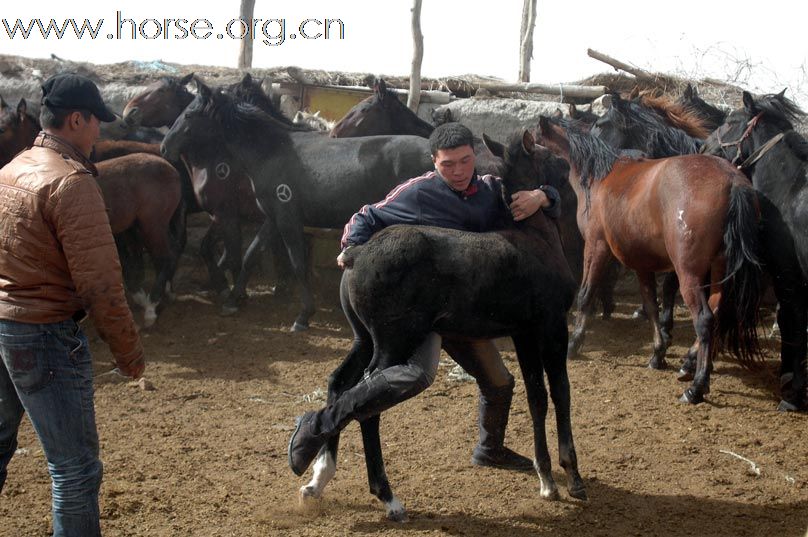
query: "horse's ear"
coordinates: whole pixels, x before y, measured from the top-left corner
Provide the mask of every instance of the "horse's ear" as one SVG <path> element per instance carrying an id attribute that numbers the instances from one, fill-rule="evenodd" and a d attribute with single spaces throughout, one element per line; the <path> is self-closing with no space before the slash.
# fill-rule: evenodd
<path id="1" fill-rule="evenodd" d="M 494 156 L 504 160 L 505 150 L 504 145 L 491 139 L 483 132 L 482 136 L 484 144 Z"/>
<path id="2" fill-rule="evenodd" d="M 196 85 L 198 94 L 206 101 L 210 100 L 212 96 L 212 92 L 211 88 L 207 86 L 204 82 L 197 78 L 194 78 Z"/>
<path id="3" fill-rule="evenodd" d="M 317 110 L 313 115 L 313 117 L 319 117 L 320 114 L 320 110 Z"/>
<path id="4" fill-rule="evenodd" d="M 574 103 L 570 103 L 569 106 L 569 113 L 570 117 L 574 119 L 579 119 L 580 115 L 577 108 Z"/>
<path id="5" fill-rule="evenodd" d="M 688 83 L 683 93 L 684 98 L 690 100 L 695 99 L 693 98 L 697 97 L 697 92 L 690 83 Z"/>
<path id="6" fill-rule="evenodd" d="M 377 85 L 379 90 L 382 94 L 386 94 L 387 90 L 386 88 L 386 84 L 383 78 L 379 78 L 378 83 Z"/>
<path id="7" fill-rule="evenodd" d="M 560 108 L 556 108 L 555 112 L 553 112 L 553 117 L 556 118 L 561 118 L 563 117 L 563 113 L 561 109 Z"/>
<path id="8" fill-rule="evenodd" d="M 635 85 L 629 94 L 628 99 L 632 100 L 638 97 L 640 93 L 639 86 Z"/>
<path id="9" fill-rule="evenodd" d="M 240 83 L 242 87 L 247 88 L 249 88 L 252 84 L 252 80 L 253 80 L 251 75 L 249 72 L 245 72 Z"/>
<path id="10" fill-rule="evenodd" d="M 757 113 L 756 106 L 752 94 L 747 91 L 743 91 L 742 98 L 743 104 L 745 109 L 748 113 L 753 115 Z"/>
<path id="11" fill-rule="evenodd" d="M 4 99 L 0 94 L 0 109 L 4 108 L 8 108 L 8 104 L 7 104 Z"/>
<path id="12" fill-rule="evenodd" d="M 778 97 L 782 99 L 786 98 L 785 97 L 785 93 L 787 89 L 788 88 L 784 88 L 781 92 L 777 94 Z"/>
<path id="13" fill-rule="evenodd" d="M 524 153 L 528 156 L 532 155 L 534 146 L 536 145 L 534 136 L 530 131 L 526 129 L 523 133 L 522 140 L 522 149 Z"/>
<path id="14" fill-rule="evenodd" d="M 607 109 L 611 108 L 615 99 L 615 94 L 619 99 L 619 95 L 615 93 L 608 93 L 610 94 L 605 94 L 601 100 L 601 105 L 606 109 Z"/>
<path id="15" fill-rule="evenodd" d="M 20 119 L 20 121 L 22 121 L 27 111 L 27 104 L 24 98 L 21 98 L 18 104 L 17 109 L 17 113 Z"/>
<path id="16" fill-rule="evenodd" d="M 539 117 L 538 129 L 540 134 L 549 134 L 551 126 L 549 118 L 543 115 Z"/>
<path id="17" fill-rule="evenodd" d="M 191 82 L 194 78 L 194 72 L 192 72 L 184 76 L 179 80 L 179 85 L 184 86 Z"/>

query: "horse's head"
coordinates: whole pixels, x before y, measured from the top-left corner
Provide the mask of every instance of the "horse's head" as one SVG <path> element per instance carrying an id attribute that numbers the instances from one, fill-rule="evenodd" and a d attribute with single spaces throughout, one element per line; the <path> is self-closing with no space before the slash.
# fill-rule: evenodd
<path id="1" fill-rule="evenodd" d="M 724 122 L 727 115 L 726 112 L 704 101 L 699 95 L 697 89 L 688 83 L 682 95 L 678 98 L 676 102 L 687 110 L 692 112 L 702 119 L 707 130 L 711 132 Z"/>
<path id="2" fill-rule="evenodd" d="M 133 116 L 139 120 L 139 125 L 146 127 L 153 127 L 170 126 L 183 110 L 193 100 L 193 95 L 186 87 L 189 82 L 195 78 L 193 72 L 181 78 L 173 77 L 163 77 L 150 85 L 139 94 L 132 98 L 126 105 L 123 112 L 123 119 L 132 123 Z"/>
<path id="3" fill-rule="evenodd" d="M 161 152 L 165 158 L 171 161 L 177 161 L 181 155 L 186 154 L 190 151 L 203 152 L 207 149 L 212 150 L 221 145 L 222 124 L 220 111 L 232 105 L 232 97 L 218 90 L 215 91 L 197 79 L 197 94 L 176 119 L 163 140 L 161 147 Z"/>
<path id="4" fill-rule="evenodd" d="M 506 199 L 515 192 L 534 189 L 540 186 L 548 184 L 557 187 L 566 177 L 567 166 L 548 149 L 537 144 L 534 136 L 530 131 L 526 130 L 510 137 L 507 144 L 502 144 L 491 139 L 483 133 L 483 140 L 487 148 L 497 157 L 503 160 L 504 166 L 502 177 L 506 192 Z"/>
<path id="5" fill-rule="evenodd" d="M 743 106 L 730 113 L 723 124 L 718 127 L 705 141 L 703 153 L 721 156 L 736 163 L 744 160 L 758 147 L 779 133 L 793 130 L 793 122 L 806 115 L 793 101 L 785 97 L 785 90 L 777 94 L 768 94 L 756 98 L 745 90 L 742 96 Z"/>
<path id="6" fill-rule="evenodd" d="M 546 148 L 555 155 L 568 161 L 570 157 L 570 144 L 566 129 L 562 127 L 562 119 L 552 119 L 546 116 L 540 116 L 538 126 L 536 130 L 535 143 Z"/>
<path id="7" fill-rule="evenodd" d="M 38 121 L 28 113 L 26 99 L 21 99 L 16 108 L 12 108 L 0 96 L 0 167 L 10 161 L 16 154 L 30 145 L 33 141 L 39 129 Z"/>
<path id="8" fill-rule="evenodd" d="M 644 149 L 644 140 L 640 139 L 638 125 L 632 113 L 632 101 L 623 99 L 617 92 L 610 94 L 609 107 L 605 113 L 594 121 L 590 131 L 594 135 L 613 147 L 618 148 L 625 148 Z"/>
<path id="9" fill-rule="evenodd" d="M 387 89 L 383 79 L 378 79 L 374 85 L 373 90 L 373 95 L 365 99 L 352 108 L 331 130 L 330 137 L 339 138 L 378 135 L 388 135 L 407 134 L 425 137 L 429 137 L 434 127 L 422 120 L 399 99 L 395 92 Z"/>

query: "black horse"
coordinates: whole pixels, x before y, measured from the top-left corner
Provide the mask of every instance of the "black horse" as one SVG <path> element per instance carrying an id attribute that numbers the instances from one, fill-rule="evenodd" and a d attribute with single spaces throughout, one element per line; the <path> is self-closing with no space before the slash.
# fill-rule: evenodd
<path id="1" fill-rule="evenodd" d="M 356 335 L 349 355 L 329 379 L 329 405 L 358 382 L 364 373 L 403 364 L 434 332 L 455 337 L 488 338 L 512 336 L 525 384 L 534 429 L 535 459 L 543 498 L 558 499 L 558 491 L 552 476 L 545 428 L 548 400 L 543 377 L 547 375 L 556 413 L 560 463 L 567 473 L 568 491 L 573 498 L 586 499 L 585 487 L 578 471 L 570 418 L 570 389 L 566 366 L 567 325 L 566 316 L 577 288 L 563 254 L 557 224 L 540 212 L 507 230 L 488 233 L 472 233 L 422 226 L 392 226 L 374 235 L 368 243 L 348 250 L 354 265 L 345 271 L 341 287 L 343 309 Z M 371 492 L 385 504 L 388 517 L 398 521 L 406 520 L 405 509 L 394 495 L 384 469 L 379 432 L 380 417 L 378 413 L 360 422 Z M 317 456 L 312 481 L 301 488 L 301 498 L 319 498 L 335 472 L 339 435 L 331 437 Z M 534 145 L 519 138 L 512 140 L 504 155 L 512 171 L 504 185 L 505 200 L 514 192 L 538 187 L 535 181 L 542 171 L 509 162 L 512 155 L 534 150 Z"/>
<path id="2" fill-rule="evenodd" d="M 304 330 L 314 310 L 314 302 L 308 279 L 303 226 L 331 228 L 342 226 L 363 205 L 380 199 L 402 180 L 420 175 L 432 168 L 427 140 L 413 136 L 381 136 L 361 138 L 333 139 L 311 131 L 295 130 L 252 105 L 240 102 L 228 93 L 213 90 L 197 80 L 198 93 L 166 135 L 162 145 L 162 153 L 174 159 L 187 152 L 208 150 L 229 155 L 231 161 L 240 163 L 252 184 L 258 206 L 266 216 L 259 233 L 263 238 L 276 227 L 281 236 L 295 274 L 302 287 L 302 309 L 293 326 L 293 330 Z M 239 280 L 245 287 L 248 270 L 242 270 Z"/>
<path id="3" fill-rule="evenodd" d="M 677 99 L 677 103 L 684 106 L 686 110 L 691 111 L 703 120 L 704 127 L 711 132 L 723 124 L 727 116 L 727 112 L 704 101 L 699 95 L 697 89 L 688 83 L 682 95 Z"/>
<path id="4" fill-rule="evenodd" d="M 752 180 L 761 206 L 763 243 L 766 247 L 765 260 L 779 304 L 777 318 L 781 333 L 781 410 L 808 409 L 806 357 L 806 327 L 808 323 L 808 142 L 794 130 L 792 122 L 806 115 L 782 93 L 765 95 L 756 99 L 747 92 L 743 92 L 743 107 L 732 112 L 724 123 L 706 141 L 704 149 L 707 153 L 721 155 L 742 167 Z"/>

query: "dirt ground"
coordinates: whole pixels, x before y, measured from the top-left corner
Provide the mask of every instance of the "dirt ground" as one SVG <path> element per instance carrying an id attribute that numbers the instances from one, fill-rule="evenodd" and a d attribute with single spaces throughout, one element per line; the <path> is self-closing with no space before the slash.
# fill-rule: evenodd
<path id="1" fill-rule="evenodd" d="M 772 536 L 803 537 L 808 526 L 808 415 L 777 413 L 771 374 L 748 372 L 729 359 L 717 362 L 708 403 L 690 407 L 676 402 L 684 387 L 671 371 L 653 371 L 645 368 L 651 349 L 650 327 L 629 317 L 639 299 L 631 294 L 622 297 L 612 321 L 594 320 L 585 348 L 585 358 L 569 363 L 573 401 L 573 424 L 580 469 L 588 489 L 589 502 L 572 501 L 566 494 L 564 474 L 553 457 L 562 500 L 550 503 L 539 498 L 537 475 L 476 468 L 468 462 L 476 439 L 476 385 L 454 382 L 446 376 L 453 365 L 445 356 L 436 381 L 428 391 L 386 413 L 382 419 L 383 448 L 392 487 L 407 508 L 412 521 L 403 525 L 387 522 L 382 505 L 368 492 L 360 436 L 355 423 L 344 431 L 336 477 L 315 509 L 299 510 L 296 490 L 307 481 L 294 476 L 287 466 L 286 447 L 296 414 L 322 406 L 327 376 L 347 353 L 351 334 L 336 303 L 335 280 L 321 278 L 318 311 L 307 334 L 288 331 L 297 308 L 270 295 L 267 278 L 255 278 L 249 303 L 237 317 L 220 317 L 216 306 L 200 288 L 205 272 L 186 268 L 177 278 L 178 298 L 163 311 L 156 327 L 143 334 L 149 363 L 146 374 L 153 391 L 107 375 L 97 378 L 96 409 L 105 472 L 100 501 L 102 526 L 107 536 L 228 536 L 457 535 L 507 537 L 548 536 L 691 536 L 710 537 Z M 0 501 L 0 536 L 45 536 L 50 530 L 50 481 L 39 443 L 26 420 Z M 532 454 L 532 433 L 523 385 L 509 341 L 500 342 L 507 364 L 518 380 L 506 444 L 525 454 Z M 678 310 L 673 363 L 683 354 L 694 336 L 684 311 Z M 109 351 L 88 327 L 98 375 L 111 369 Z M 551 452 L 556 453 L 554 418 L 549 418 Z"/>

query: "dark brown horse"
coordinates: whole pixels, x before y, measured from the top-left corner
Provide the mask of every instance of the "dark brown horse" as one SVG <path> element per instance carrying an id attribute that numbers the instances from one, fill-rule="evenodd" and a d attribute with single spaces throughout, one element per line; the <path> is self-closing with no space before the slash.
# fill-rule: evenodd
<path id="1" fill-rule="evenodd" d="M 0 96 L 0 168 L 10 162 L 17 153 L 30 146 L 39 130 L 39 125 L 37 119 L 28 113 L 26 99 L 21 99 L 15 109 L 10 106 Z"/>
<path id="2" fill-rule="evenodd" d="M 126 266 L 125 275 L 127 286 L 134 300 L 144 308 L 144 326 L 149 327 L 156 321 L 157 309 L 172 281 L 184 240 L 184 215 L 179 174 L 169 162 L 158 156 L 142 153 L 136 153 L 96 163 L 98 174 L 97 180 L 103 194 L 110 220 L 110 225 L 119 245 L 126 249 L 121 253 L 122 263 Z M 137 251 L 132 251 L 139 243 L 148 252 L 155 266 L 155 279 L 148 295 L 141 289 L 144 276 Z M 134 242 L 123 236 L 127 233 L 134 233 L 139 240 Z M 135 259 L 134 265 L 125 261 Z M 122 245 L 121 236 L 127 241 Z"/>
<path id="3" fill-rule="evenodd" d="M 584 275 L 578 299 L 578 312 L 569 352 L 572 357 L 580 351 L 592 302 L 592 293 L 609 261 L 614 258 L 635 271 L 640 281 L 644 303 L 654 325 L 654 363 L 663 360 L 669 343 L 660 331 L 656 302 L 655 272 L 676 271 L 685 303 L 690 310 L 698 340 L 697 367 L 692 386 L 686 390 L 681 401 L 699 404 L 708 392 L 713 356 L 726 345 L 743 363 L 749 363 L 758 353 L 756 328 L 758 316 L 761 269 L 757 202 L 755 193 L 745 176 L 724 160 L 702 155 L 687 155 L 655 160 L 622 158 L 602 140 L 541 117 L 537 141 L 570 163 L 570 181 L 578 197 L 578 216 L 585 233 Z"/>
<path id="4" fill-rule="evenodd" d="M 193 99 L 193 94 L 185 87 L 194 79 L 194 73 L 190 73 L 180 78 L 168 76 L 162 77 L 145 88 L 142 92 L 131 99 L 124 108 L 122 116 L 126 120 L 136 114 L 139 125 L 145 127 L 153 127 L 170 126 L 183 110 Z"/>

